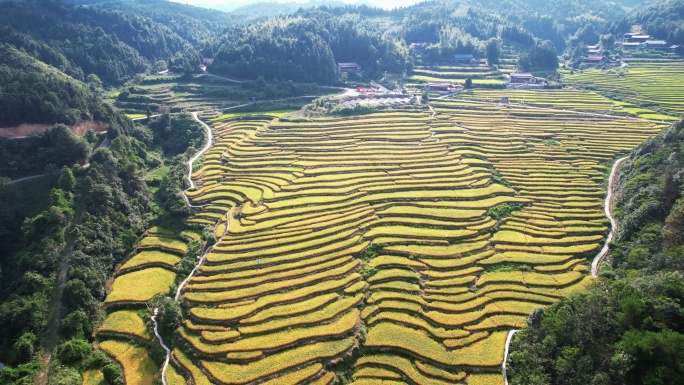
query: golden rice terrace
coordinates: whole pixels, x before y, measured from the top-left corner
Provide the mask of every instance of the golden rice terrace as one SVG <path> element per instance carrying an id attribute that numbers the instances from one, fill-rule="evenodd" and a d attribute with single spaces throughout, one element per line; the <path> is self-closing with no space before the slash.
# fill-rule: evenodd
<path id="1" fill-rule="evenodd" d="M 172 367 L 166 373 L 171 384 L 192 378 L 195 384 L 332 384 L 341 374 L 352 384 L 502 384 L 501 367 L 507 331 L 522 326 L 531 310 L 548 305 L 591 282 L 588 264 L 603 244 L 609 223 L 603 212 L 607 175 L 613 160 L 664 127 L 644 121 L 512 108 L 455 101 L 434 101 L 435 112 L 395 112 L 295 123 L 256 118 L 215 122 L 213 129 L 217 141 L 193 176 L 200 188 L 187 192 L 193 204 L 204 206 L 190 221 L 216 225 L 216 235 L 220 239 L 182 293 L 190 314 L 177 333 L 185 343 L 173 352 Z"/>

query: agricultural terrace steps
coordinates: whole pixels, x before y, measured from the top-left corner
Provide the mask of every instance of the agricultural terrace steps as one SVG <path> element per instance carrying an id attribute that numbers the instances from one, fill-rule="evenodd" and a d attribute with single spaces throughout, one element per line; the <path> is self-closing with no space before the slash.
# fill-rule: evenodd
<path id="1" fill-rule="evenodd" d="M 559 112 L 572 113 L 582 115 L 599 117 L 617 119 L 623 119 L 641 121 L 662 124 L 671 124 L 671 122 L 662 121 L 642 118 L 629 116 L 623 116 L 588 112 L 578 111 L 570 109 L 562 109 L 546 107 L 541 107 L 519 104 L 511 104 L 509 107 L 532 109 L 555 112 Z M 437 100 L 446 100 L 477 104 L 497 105 L 503 105 L 499 102 L 495 102 L 479 101 L 467 99 L 453 98 L 448 98 L 453 95 L 445 95 L 434 99 Z"/>
<path id="2" fill-rule="evenodd" d="M 598 272 L 599 266 L 605 257 L 609 250 L 609 243 L 613 240 L 617 227 L 617 223 L 613 215 L 612 205 L 614 190 L 614 185 L 616 181 L 618 168 L 623 162 L 630 157 L 624 157 L 617 160 L 614 164 L 610 173 L 608 189 L 605 201 L 605 213 L 611 223 L 611 229 L 609 234 L 602 249 L 595 257 L 592 262 L 591 273 L 594 278 L 598 278 Z"/>

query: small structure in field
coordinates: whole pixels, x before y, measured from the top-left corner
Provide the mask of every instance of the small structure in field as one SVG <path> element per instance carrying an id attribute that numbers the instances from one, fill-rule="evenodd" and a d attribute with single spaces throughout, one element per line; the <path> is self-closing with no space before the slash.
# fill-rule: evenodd
<path id="1" fill-rule="evenodd" d="M 450 82 L 428 82 L 427 90 L 430 91 L 442 91 L 447 92 L 452 85 L 452 83 Z"/>
<path id="2" fill-rule="evenodd" d="M 622 45 L 623 50 L 635 50 L 639 48 L 640 48 L 641 44 L 642 43 L 634 42 L 623 42 Z"/>
<path id="3" fill-rule="evenodd" d="M 454 57 L 454 62 L 460 64 L 469 64 L 473 61 L 474 57 L 472 54 L 455 54 Z"/>
<path id="4" fill-rule="evenodd" d="M 537 79 L 530 73 L 511 73 L 509 76 L 509 83 L 514 84 L 526 84 L 533 83 L 531 84 L 537 83 Z"/>
<path id="5" fill-rule="evenodd" d="M 631 42 L 645 43 L 647 41 L 651 39 L 651 37 L 650 35 L 642 34 L 635 34 L 634 36 L 633 34 L 629 40 Z"/>
<path id="6" fill-rule="evenodd" d="M 649 40 L 644 43 L 644 44 L 647 49 L 654 50 L 667 50 L 668 48 L 667 42 L 663 40 Z"/>
<path id="7" fill-rule="evenodd" d="M 450 82 L 428 82 L 427 87 L 427 91 L 439 92 L 446 93 L 457 93 L 462 91 L 466 88 L 463 85 Z"/>
<path id="8" fill-rule="evenodd" d="M 595 65 L 593 66 L 605 64 L 604 63 L 604 57 L 602 56 L 589 56 L 587 57 L 582 59 L 582 63 L 589 65 Z"/>
<path id="9" fill-rule="evenodd" d="M 358 63 L 354 62 L 349 62 L 347 63 L 338 63 L 338 70 L 341 72 L 350 72 L 361 71 L 361 67 Z"/>
<path id="10" fill-rule="evenodd" d="M 672 54 L 683 55 L 684 53 L 684 46 L 678 45 L 673 45 L 668 48 L 668 52 Z"/>

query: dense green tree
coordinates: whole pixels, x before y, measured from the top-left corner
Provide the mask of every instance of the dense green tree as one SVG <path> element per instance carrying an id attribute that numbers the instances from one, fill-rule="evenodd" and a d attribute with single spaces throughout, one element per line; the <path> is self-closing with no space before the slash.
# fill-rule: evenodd
<path id="1" fill-rule="evenodd" d="M 520 56 L 518 64 L 521 70 L 527 71 L 538 70 L 553 70 L 557 69 L 559 64 L 557 50 L 551 42 L 547 41 L 543 41 L 536 44 L 527 52 Z"/>
<path id="2" fill-rule="evenodd" d="M 489 65 L 493 65 L 498 63 L 501 55 L 501 45 L 499 39 L 491 39 L 487 42 L 486 49 L 486 57 Z"/>

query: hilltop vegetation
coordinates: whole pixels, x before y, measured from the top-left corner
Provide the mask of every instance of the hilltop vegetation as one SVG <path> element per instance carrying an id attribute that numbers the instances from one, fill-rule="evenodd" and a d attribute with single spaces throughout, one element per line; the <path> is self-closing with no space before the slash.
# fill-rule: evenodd
<path id="1" fill-rule="evenodd" d="M 290 17 L 274 19 L 254 25 L 233 29 L 213 43 L 216 51 L 215 60 L 210 69 L 215 72 L 247 79 L 255 79 L 260 76 L 270 81 L 275 79 L 330 84 L 338 80 L 337 62 L 358 62 L 366 71 L 388 71 L 400 74 L 411 66 L 406 51 L 395 39 L 384 36 L 381 27 L 364 19 L 363 14 L 367 9 L 345 8 L 344 13 L 329 11 L 323 9 L 303 10 Z"/>
<path id="2" fill-rule="evenodd" d="M 79 80 L 85 80 L 88 75 L 95 74 L 106 84 L 119 84 L 137 74 L 152 69 L 158 60 L 168 61 L 170 67 L 192 70 L 199 65 L 199 55 L 192 45 L 169 27 L 145 17 L 131 13 L 95 7 L 74 6 L 60 1 L 2 1 L 0 7 L 0 41 L 11 45 Z"/>
<path id="3" fill-rule="evenodd" d="M 85 85 L 51 66 L 45 64 L 9 45 L 0 43 L 0 81 L 2 85 L 0 101 L 0 127 L 17 125 L 23 123 L 45 123 L 50 124 L 57 123 L 74 124 L 82 120 L 105 120 L 106 114 L 96 92 Z"/>

